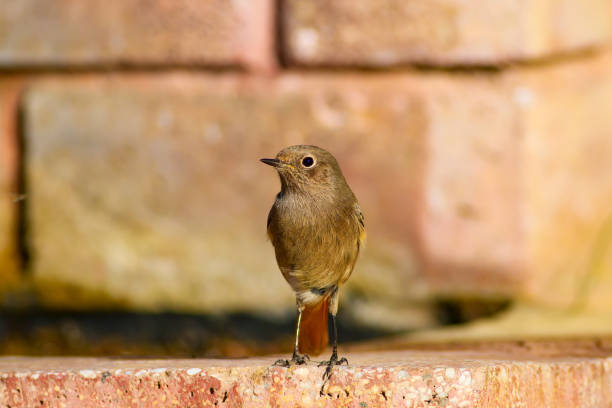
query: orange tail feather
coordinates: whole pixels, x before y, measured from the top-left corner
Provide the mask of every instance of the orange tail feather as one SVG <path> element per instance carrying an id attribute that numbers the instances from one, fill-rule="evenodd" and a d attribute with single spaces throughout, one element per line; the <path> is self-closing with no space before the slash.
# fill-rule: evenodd
<path id="1" fill-rule="evenodd" d="M 302 313 L 299 335 L 299 352 L 305 354 L 314 355 L 318 355 L 322 353 L 328 345 L 329 341 L 328 336 L 328 298 L 325 298 L 317 304 L 311 305 L 306 305 Z"/>

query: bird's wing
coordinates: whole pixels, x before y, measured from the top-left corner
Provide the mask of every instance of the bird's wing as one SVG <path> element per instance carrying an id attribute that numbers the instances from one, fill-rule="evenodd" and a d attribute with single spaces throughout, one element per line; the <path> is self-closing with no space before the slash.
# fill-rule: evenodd
<path id="1" fill-rule="evenodd" d="M 359 231 L 359 236 L 357 244 L 358 248 L 358 252 L 365 244 L 366 238 L 365 220 L 358 203 L 354 203 L 354 210 L 356 218 L 357 218 Z"/>
<path id="2" fill-rule="evenodd" d="M 270 228 L 271 221 L 272 215 L 274 211 L 274 205 L 270 210 L 267 218 L 267 222 L 266 227 L 268 237 L 272 242 L 272 236 Z"/>

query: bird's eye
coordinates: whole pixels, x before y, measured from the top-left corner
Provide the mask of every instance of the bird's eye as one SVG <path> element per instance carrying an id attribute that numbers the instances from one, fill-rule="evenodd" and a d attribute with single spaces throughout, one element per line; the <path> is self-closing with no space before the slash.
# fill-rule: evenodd
<path id="1" fill-rule="evenodd" d="M 312 167 L 314 164 L 314 158 L 309 156 L 307 156 L 302 159 L 302 165 L 305 167 Z"/>

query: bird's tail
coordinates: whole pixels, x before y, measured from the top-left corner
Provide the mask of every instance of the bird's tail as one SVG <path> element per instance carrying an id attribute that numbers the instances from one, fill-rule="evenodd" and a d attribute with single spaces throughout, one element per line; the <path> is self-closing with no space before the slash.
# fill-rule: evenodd
<path id="1" fill-rule="evenodd" d="M 318 355 L 322 353 L 328 345 L 328 298 L 324 297 L 320 302 L 310 305 L 306 305 L 302 313 L 299 335 L 299 352 L 303 354 L 314 355 Z"/>

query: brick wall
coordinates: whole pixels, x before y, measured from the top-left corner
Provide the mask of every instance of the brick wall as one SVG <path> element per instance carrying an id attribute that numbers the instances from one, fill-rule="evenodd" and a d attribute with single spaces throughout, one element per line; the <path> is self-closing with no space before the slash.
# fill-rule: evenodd
<path id="1" fill-rule="evenodd" d="M 0 281 L 5 289 L 17 278 L 43 305 L 81 308 L 111 305 L 142 310 L 271 310 L 292 307 L 292 295 L 276 268 L 272 249 L 265 237 L 265 216 L 279 185 L 274 173 L 256 161 L 294 143 L 314 143 L 330 149 L 338 158 L 364 210 L 370 235 L 367 248 L 350 283 L 350 297 L 393 307 L 438 296 L 524 299 L 561 308 L 581 299 L 592 308 L 608 310 L 612 285 L 612 120 L 612 4 L 606 0 L 533 0 L 489 2 L 369 0 L 357 1 L 181 1 L 14 0 L 0 6 Z M 14 201 L 20 184 L 26 189 L 23 212 Z M 29 250 L 29 262 L 23 262 L 19 250 Z M 27 227 L 21 236 L 18 225 Z"/>

